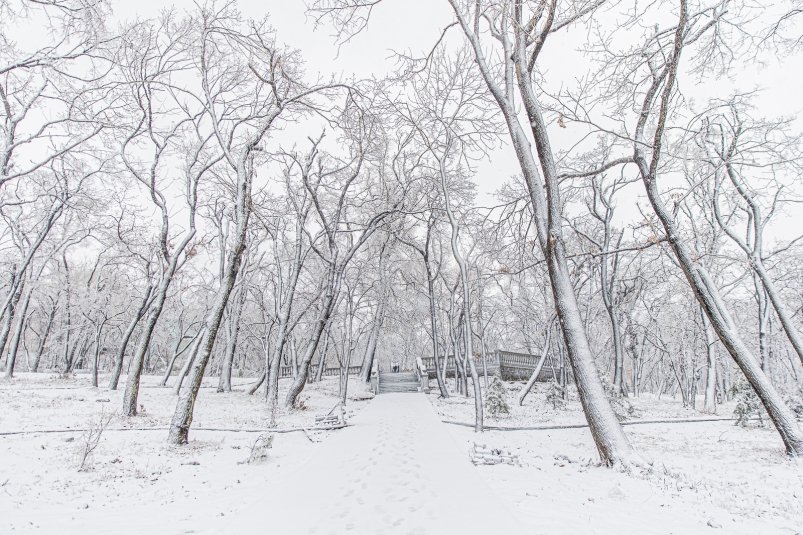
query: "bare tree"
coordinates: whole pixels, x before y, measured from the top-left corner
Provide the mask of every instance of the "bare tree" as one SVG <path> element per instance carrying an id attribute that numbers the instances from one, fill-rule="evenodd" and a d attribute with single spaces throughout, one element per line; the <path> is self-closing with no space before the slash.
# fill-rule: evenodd
<path id="1" fill-rule="evenodd" d="M 678 22 L 674 28 L 671 44 L 666 45 L 660 35 L 654 36 L 647 44 L 668 52 L 662 65 L 649 64 L 653 74 L 644 93 L 643 103 L 633 136 L 634 159 L 651 204 L 666 234 L 667 241 L 675 255 L 691 288 L 724 346 L 736 362 L 762 402 L 781 437 L 790 456 L 803 454 L 803 435 L 791 411 L 761 369 L 759 364 L 741 338 L 729 311 L 708 271 L 696 261 L 680 236 L 674 215 L 661 196 L 658 184 L 665 130 L 671 107 L 682 51 L 700 38 L 716 23 L 721 11 L 690 12 L 687 0 L 680 0 L 680 12 Z M 655 128 L 651 141 L 647 141 L 647 124 L 655 109 Z M 647 152 L 646 147 L 651 147 L 651 156 Z"/>
<path id="2" fill-rule="evenodd" d="M 193 23 L 198 25 L 199 56 L 196 63 L 202 81 L 204 114 L 212 124 L 215 140 L 224 157 L 225 168 L 233 175 L 235 186 L 234 230 L 226 257 L 223 279 L 205 323 L 206 327 L 200 351 L 193 363 L 190 373 L 190 387 L 181 393 L 170 427 L 169 442 L 175 444 L 187 443 L 195 401 L 216 340 L 223 315 L 242 262 L 252 209 L 252 188 L 260 154 L 264 149 L 263 141 L 283 117 L 301 113 L 310 108 L 309 99 L 321 88 L 304 86 L 296 57 L 276 43 L 265 22 L 245 21 L 228 5 L 220 10 L 202 8 Z M 249 59 L 232 65 L 232 59 L 238 56 Z"/>
<path id="3" fill-rule="evenodd" d="M 123 87 L 130 101 L 130 112 L 133 122 L 125 131 L 120 148 L 121 157 L 128 173 L 143 186 L 161 218 L 158 237 L 160 277 L 130 364 L 123 401 L 123 414 L 130 416 L 137 415 L 137 401 L 143 367 L 153 334 L 163 310 L 169 289 L 180 264 L 195 253 L 190 245 L 196 234 L 195 219 L 200 181 L 223 157 L 218 153 L 210 153 L 209 146 L 214 134 L 201 131 L 202 107 L 189 108 L 185 100 L 176 101 L 176 96 L 185 90 L 176 84 L 178 75 L 189 68 L 191 58 L 186 49 L 191 23 L 188 19 L 176 25 L 171 14 L 166 14 L 156 23 L 148 22 L 133 26 L 124 37 L 117 61 L 125 82 Z M 167 160 L 175 152 L 186 154 L 182 167 L 185 210 L 187 214 L 187 227 L 178 239 L 171 227 L 171 210 L 165 191 L 170 184 Z M 180 150 L 183 144 L 187 149 L 186 153 Z"/>

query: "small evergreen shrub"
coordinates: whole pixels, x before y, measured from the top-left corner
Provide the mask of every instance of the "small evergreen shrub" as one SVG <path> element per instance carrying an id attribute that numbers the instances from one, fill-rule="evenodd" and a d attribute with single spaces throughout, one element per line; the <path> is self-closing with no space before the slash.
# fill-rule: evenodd
<path id="1" fill-rule="evenodd" d="M 509 415 L 511 410 L 507 400 L 507 393 L 504 384 L 498 377 L 494 377 L 486 392 L 485 401 L 485 407 L 487 412 L 493 417 L 497 417 Z"/>
<path id="2" fill-rule="evenodd" d="M 553 379 L 548 383 L 546 397 L 547 401 L 552 405 L 554 410 L 563 409 L 565 408 L 566 402 L 564 396 L 564 389 L 558 382 Z"/>
<path id="3" fill-rule="evenodd" d="M 746 380 L 742 379 L 731 387 L 731 394 L 736 403 L 733 414 L 736 419 L 735 425 L 747 427 L 751 418 L 758 418 L 760 426 L 764 424 L 765 414 L 763 407 L 760 400 L 750 384 Z"/>

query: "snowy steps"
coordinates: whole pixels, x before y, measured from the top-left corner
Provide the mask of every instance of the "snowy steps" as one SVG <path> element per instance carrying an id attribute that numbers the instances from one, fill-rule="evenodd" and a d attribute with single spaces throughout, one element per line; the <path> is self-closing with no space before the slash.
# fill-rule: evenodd
<path id="1" fill-rule="evenodd" d="M 414 372 L 397 372 L 395 373 L 381 373 L 379 376 L 378 393 L 411 393 L 420 391 L 420 383 L 417 376 Z"/>

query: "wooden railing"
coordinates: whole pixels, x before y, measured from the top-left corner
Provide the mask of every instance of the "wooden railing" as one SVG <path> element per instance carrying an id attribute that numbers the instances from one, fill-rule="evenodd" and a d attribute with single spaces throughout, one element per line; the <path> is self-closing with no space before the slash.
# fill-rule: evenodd
<path id="1" fill-rule="evenodd" d="M 507 380 L 527 380 L 536 368 L 540 356 L 531 354 L 513 352 L 509 351 L 497 350 L 484 356 L 485 366 L 489 375 L 498 375 Z M 550 380 L 553 376 L 553 370 L 551 365 L 545 364 L 540 371 L 537 381 L 541 382 Z M 422 357 L 422 362 L 430 377 L 435 377 L 435 357 Z M 454 376 L 456 368 L 455 356 L 450 355 L 447 359 L 445 372 L 447 376 Z M 474 359 L 478 373 L 483 374 L 483 357 L 476 355 Z M 559 376 L 559 370 L 555 369 L 554 375 Z M 439 364 L 443 364 L 443 357 L 440 357 Z"/>
<path id="2" fill-rule="evenodd" d="M 485 367 L 490 375 L 499 375 L 499 362 L 495 353 L 490 353 L 485 356 Z M 421 360 L 431 378 L 435 378 L 435 364 L 434 357 L 422 357 Z M 454 376 L 457 366 L 454 355 L 447 356 L 446 371 L 447 376 Z M 480 356 L 474 356 L 475 364 L 479 374 L 483 372 L 483 358 Z M 442 366 L 443 362 L 443 357 L 439 357 L 439 362 Z"/>
<path id="3" fill-rule="evenodd" d="M 293 366 L 280 366 L 280 378 L 294 377 Z M 323 376 L 338 376 L 341 372 L 341 368 L 337 367 L 324 369 Z M 350 366 L 348 369 L 348 375 L 358 375 L 361 369 L 361 366 Z M 310 365 L 309 375 L 314 377 L 317 372 L 318 365 Z"/>

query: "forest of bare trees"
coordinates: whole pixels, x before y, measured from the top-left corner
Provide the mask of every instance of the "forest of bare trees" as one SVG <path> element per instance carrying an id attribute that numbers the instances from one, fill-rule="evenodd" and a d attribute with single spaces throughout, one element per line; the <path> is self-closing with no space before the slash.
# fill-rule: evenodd
<path id="1" fill-rule="evenodd" d="M 278 426 L 277 409 L 297 406 L 306 385 L 321 380 L 325 368 L 341 369 L 340 393 L 370 380 L 372 363 L 414 370 L 417 357 L 436 355 L 438 395 L 473 397 L 475 431 L 484 430 L 483 395 L 489 384 L 480 358 L 498 348 L 532 354 L 561 372 L 553 379 L 565 397 L 576 391 L 604 466 L 644 464 L 612 406 L 614 398 L 667 397 L 711 415 L 739 391 L 755 395 L 790 456 L 803 455 L 803 332 L 801 129 L 794 115 L 800 102 L 767 110 L 760 82 L 741 79 L 742 69 L 794 58 L 800 42 L 796 3 L 765 6 L 730 0 L 617 1 L 613 0 L 441 0 L 451 15 L 436 38 L 396 54 L 393 74 L 369 79 L 307 72 L 300 52 L 284 45 L 269 18 L 255 20 L 241 14 L 235 1 L 204 2 L 187 11 L 166 10 L 156 17 L 119 22 L 104 0 L 0 0 L 0 362 L 9 381 L 19 372 L 89 374 L 98 389 L 124 390 L 120 414 L 139 414 L 142 376 L 157 375 L 176 395 L 168 442 L 188 443 L 198 396 L 230 396 L 233 377 L 256 378 L 249 392 L 268 405 L 268 427 Z M 308 6 L 308 17 L 343 46 L 370 28 L 382 1 L 318 0 Z M 449 384 L 440 371 L 447 355 L 457 355 L 458 379 Z M 493 171 L 499 157 L 516 163 L 514 177 Z M 280 370 L 292 368 L 290 389 L 280 397 Z M 218 377 L 216 391 L 200 391 L 203 378 Z M 32 38 L 25 30 L 34 24 L 48 29 Z"/>

